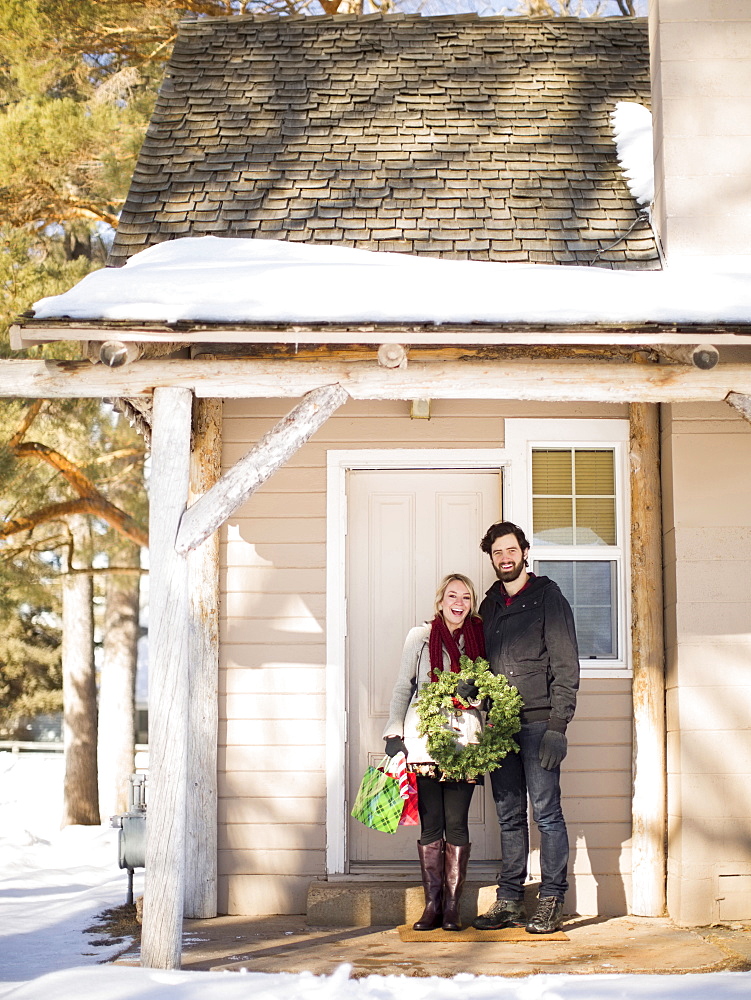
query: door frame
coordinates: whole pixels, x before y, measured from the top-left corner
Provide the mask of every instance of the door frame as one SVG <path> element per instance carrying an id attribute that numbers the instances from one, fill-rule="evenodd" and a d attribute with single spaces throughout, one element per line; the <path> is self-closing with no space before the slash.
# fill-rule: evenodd
<path id="1" fill-rule="evenodd" d="M 330 875 L 346 874 L 348 868 L 346 779 L 348 722 L 347 715 L 346 641 L 347 615 L 346 543 L 348 510 L 347 472 L 363 470 L 385 471 L 398 470 L 490 470 L 501 472 L 502 508 L 505 516 L 511 516 L 511 463 L 506 448 L 442 449 L 378 449 L 328 450 L 327 455 L 326 603 L 326 724 L 326 873 Z"/>

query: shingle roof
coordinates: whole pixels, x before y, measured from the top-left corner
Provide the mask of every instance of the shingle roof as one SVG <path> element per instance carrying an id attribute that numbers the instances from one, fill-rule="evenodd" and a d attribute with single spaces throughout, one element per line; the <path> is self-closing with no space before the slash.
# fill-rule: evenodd
<path id="1" fill-rule="evenodd" d="M 485 260 L 587 263 L 622 235 L 636 219 L 637 209 L 619 169 L 608 117 L 619 100 L 649 103 L 649 59 L 646 21 L 639 19 L 535 19 L 463 16 L 431 18 L 380 15 L 282 18 L 235 16 L 182 22 L 123 212 L 109 263 L 120 264 L 147 245 L 185 235 L 238 236 L 341 244 L 362 248 Z M 614 267 L 654 267 L 657 255 L 649 225 L 641 220 L 629 237 L 598 257 L 597 264 Z"/>

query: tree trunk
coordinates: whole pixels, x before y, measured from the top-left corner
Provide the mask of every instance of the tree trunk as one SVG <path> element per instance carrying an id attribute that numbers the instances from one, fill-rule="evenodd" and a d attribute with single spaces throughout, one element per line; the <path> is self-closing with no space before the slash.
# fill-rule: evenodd
<path id="1" fill-rule="evenodd" d="M 99 735 L 98 750 L 99 772 L 99 803 L 101 815 L 107 817 L 127 811 L 129 779 L 135 768 L 135 692 L 138 635 L 139 631 L 139 576 L 135 574 L 122 575 L 112 574 L 106 578 L 102 669 L 99 690 Z M 138 567 L 140 563 L 140 549 L 134 545 L 117 553 L 117 564 Z"/>
<path id="2" fill-rule="evenodd" d="M 93 626 L 93 577 L 83 572 L 63 576 L 63 633 L 62 652 L 65 773 L 64 782 L 64 804 L 61 825 L 96 825 L 100 822 L 97 781 L 97 698 L 94 657 Z M 78 568 L 75 563 L 84 561 L 79 553 L 87 551 L 86 541 L 87 527 L 85 522 L 77 520 L 71 525 L 76 544 L 76 556 L 70 558 L 68 569 Z"/>

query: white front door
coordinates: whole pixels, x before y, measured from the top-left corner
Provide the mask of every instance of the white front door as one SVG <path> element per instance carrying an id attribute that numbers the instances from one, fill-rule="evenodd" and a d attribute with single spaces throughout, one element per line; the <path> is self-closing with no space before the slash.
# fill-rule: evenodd
<path id="1" fill-rule="evenodd" d="M 458 572 L 471 577 L 480 599 L 495 578 L 488 558 L 478 547 L 487 526 L 501 518 L 501 475 L 500 471 L 418 470 L 349 471 L 347 556 L 348 798 L 350 809 L 366 766 L 383 758 L 382 730 L 387 722 L 389 703 L 406 635 L 410 628 L 433 617 L 436 586 L 445 573 Z M 419 827 L 400 828 L 395 835 L 373 832 L 350 818 L 349 855 L 351 861 L 414 860 Z M 498 828 L 489 793 L 477 790 L 473 799 L 470 831 L 474 861 L 498 857 Z"/>

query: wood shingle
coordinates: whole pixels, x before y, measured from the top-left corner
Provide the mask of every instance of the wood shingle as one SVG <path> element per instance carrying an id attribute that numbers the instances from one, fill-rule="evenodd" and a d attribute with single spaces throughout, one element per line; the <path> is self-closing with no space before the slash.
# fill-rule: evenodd
<path id="1" fill-rule="evenodd" d="M 461 16 L 430 18 L 400 16 L 272 17 L 232 17 L 183 21 L 133 178 L 109 262 L 117 266 L 146 246 L 180 236 L 239 236 L 342 245 L 464 259 L 596 264 L 621 268 L 655 267 L 657 255 L 649 223 L 641 219 L 618 166 L 609 118 L 618 100 L 649 104 L 649 59 L 646 22 L 640 19 L 537 19 Z"/>

